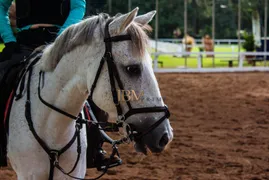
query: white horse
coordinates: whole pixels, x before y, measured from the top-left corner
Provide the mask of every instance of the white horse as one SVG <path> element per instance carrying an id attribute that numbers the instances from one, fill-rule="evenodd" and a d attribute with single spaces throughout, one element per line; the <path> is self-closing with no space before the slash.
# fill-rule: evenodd
<path id="1" fill-rule="evenodd" d="M 107 48 L 104 41 L 105 35 L 105 26 L 111 18 L 101 13 L 101 15 L 91 17 L 66 29 L 53 43 L 46 48 L 39 62 L 33 66 L 30 88 L 30 96 L 31 106 L 30 110 L 34 128 L 39 137 L 52 149 L 59 149 L 66 145 L 74 135 L 76 122 L 71 118 L 64 115 L 50 108 L 42 103 L 38 97 L 39 72 L 43 71 L 45 74 L 40 93 L 43 99 L 54 106 L 70 114 L 77 116 L 82 109 L 84 103 L 89 95 L 101 60 Z M 111 37 L 128 34 L 132 40 L 124 40 L 117 42 L 111 42 L 112 48 L 112 55 L 120 78 L 125 89 L 133 90 L 136 92 L 143 92 L 145 98 L 151 98 L 151 100 L 137 101 L 131 102 L 133 108 L 138 108 L 164 106 L 164 102 L 157 97 L 162 97 L 151 65 L 152 60 L 146 49 L 146 43 L 148 38 L 144 30 L 155 14 L 155 10 L 144 15 L 137 16 L 138 8 L 137 8 L 127 14 L 116 16 L 108 26 L 108 30 Z M 8 156 L 12 166 L 17 174 L 18 180 L 46 180 L 49 178 L 50 166 L 50 161 L 48 155 L 34 137 L 29 128 L 25 115 L 26 92 L 19 101 L 14 101 L 11 109 L 10 118 L 8 144 Z M 143 136 L 141 141 L 137 142 L 136 149 L 142 151 L 145 145 L 153 152 L 161 152 L 172 139 L 173 135 L 169 120 L 166 118 Z M 104 63 L 93 94 L 93 101 L 102 109 L 109 113 L 110 117 L 115 117 L 117 113 L 112 97 L 109 71 L 107 63 Z M 164 112 L 153 112 L 149 113 L 139 113 L 130 116 L 125 122 L 135 127 L 137 132 L 142 132 L 146 130 L 164 116 Z M 72 175 L 81 178 L 85 177 L 86 169 L 86 149 L 87 145 L 85 125 L 81 131 L 81 144 L 82 148 L 81 157 Z M 70 148 L 59 157 L 59 164 L 63 169 L 70 170 L 73 166 L 77 157 L 77 140 Z M 55 168 L 53 179 L 56 180 L 71 179 Z M 125 103 L 121 103 L 122 110 L 124 113 L 128 111 L 128 107 Z M 27 86 L 29 72 L 26 76 L 25 86 Z"/>

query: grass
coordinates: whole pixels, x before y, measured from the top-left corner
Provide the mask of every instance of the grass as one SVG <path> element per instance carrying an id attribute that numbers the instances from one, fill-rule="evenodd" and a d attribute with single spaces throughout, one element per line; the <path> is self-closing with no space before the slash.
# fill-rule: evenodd
<path id="1" fill-rule="evenodd" d="M 197 68 L 197 58 L 196 56 L 186 57 L 188 58 L 182 57 L 173 57 L 173 55 L 161 55 L 158 57 L 158 61 L 162 61 L 163 63 L 163 67 L 166 68 L 172 68 L 185 67 L 185 59 L 188 68 Z M 237 59 L 237 55 L 233 54 L 219 54 L 214 57 L 215 67 L 228 67 L 228 61 L 226 60 L 233 59 Z M 238 49 L 237 45 L 216 45 L 215 50 L 215 52 L 236 52 L 239 50 Z M 206 57 L 204 54 L 203 59 L 203 67 L 213 67 L 213 58 L 211 57 Z M 199 52 L 199 50 L 196 46 L 195 48 L 193 48 L 192 52 Z M 238 66 L 238 61 L 234 61 L 232 66 Z M 251 66 L 246 63 L 248 62 L 244 62 L 244 66 Z M 256 64 L 259 66 L 259 63 Z"/>
<path id="2" fill-rule="evenodd" d="M 185 65 L 185 58 L 183 57 L 173 57 L 173 55 L 159 55 L 158 60 L 163 62 L 163 67 L 166 68 L 173 68 L 184 67 Z M 232 59 L 236 59 L 235 55 L 229 54 L 221 54 L 216 56 L 214 60 L 215 62 L 215 66 L 218 67 L 227 67 L 228 65 L 228 61 L 222 61 L 225 60 Z M 216 45 L 215 50 L 215 52 L 236 52 L 239 50 L 238 49 L 237 45 Z M 187 57 L 186 59 L 188 69 L 189 68 L 197 68 L 197 57 L 191 56 L 193 57 Z M 203 60 L 203 67 L 213 67 L 213 58 L 205 57 L 204 55 Z M 199 52 L 199 49 L 195 46 L 192 51 L 193 52 Z M 0 53 L 4 47 L 4 44 L 0 44 Z M 238 61 L 234 61 L 233 64 L 234 66 L 238 66 Z M 259 63 L 258 62 L 256 66 L 263 65 L 263 62 Z M 251 66 L 246 63 L 248 62 L 244 62 L 244 66 Z"/>

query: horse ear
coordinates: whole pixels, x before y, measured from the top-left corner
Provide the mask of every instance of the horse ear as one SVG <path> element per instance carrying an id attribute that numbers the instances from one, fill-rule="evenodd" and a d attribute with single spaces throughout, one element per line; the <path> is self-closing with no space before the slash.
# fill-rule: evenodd
<path id="1" fill-rule="evenodd" d="M 135 18 L 139 9 L 137 6 L 135 9 L 128 13 L 120 16 L 115 19 L 111 22 L 109 26 L 110 34 L 112 35 L 116 35 L 120 34 L 128 29 L 128 28 Z"/>
<path id="2" fill-rule="evenodd" d="M 153 18 L 156 13 L 156 10 L 152 11 L 147 13 L 148 14 L 141 15 L 136 17 L 134 21 L 142 25 L 143 26 L 149 23 Z"/>

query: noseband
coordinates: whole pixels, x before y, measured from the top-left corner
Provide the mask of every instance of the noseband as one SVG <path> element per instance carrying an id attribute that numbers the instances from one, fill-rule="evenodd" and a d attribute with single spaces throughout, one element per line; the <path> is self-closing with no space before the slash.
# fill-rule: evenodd
<path id="1" fill-rule="evenodd" d="M 109 24 L 114 19 L 110 19 L 106 24 L 105 29 L 105 40 L 104 38 L 105 46 L 105 53 L 100 62 L 100 64 L 95 77 L 94 81 L 92 85 L 90 94 L 89 98 L 92 99 L 94 90 L 95 88 L 105 61 L 107 63 L 109 76 L 112 95 L 113 101 L 117 111 L 117 124 L 122 125 L 131 116 L 136 114 L 147 113 L 151 113 L 162 112 L 165 114 L 159 120 L 149 127 L 146 131 L 142 132 L 136 132 L 133 126 L 129 126 L 130 128 L 126 130 L 131 140 L 140 141 L 143 137 L 149 133 L 157 127 L 167 118 L 169 118 L 170 114 L 168 109 L 166 105 L 165 106 L 155 107 L 133 108 L 130 102 L 131 101 L 127 101 L 127 97 L 124 93 L 125 101 L 129 110 L 125 113 L 123 112 L 122 107 L 119 101 L 118 92 L 117 94 L 115 79 L 120 90 L 124 90 L 124 87 L 119 75 L 117 68 L 115 64 L 112 52 L 112 43 L 121 41 L 132 40 L 130 35 L 122 35 L 111 37 L 109 33 Z"/>
<path id="2" fill-rule="evenodd" d="M 68 176 L 75 179 L 84 179 L 72 176 L 71 173 L 75 170 L 80 158 L 81 150 L 80 132 L 84 124 L 90 123 L 95 124 L 99 124 L 98 122 L 85 119 L 78 116 L 75 116 L 58 108 L 44 100 L 41 95 L 41 89 L 40 91 L 41 82 L 44 72 L 41 71 L 39 74 L 38 95 L 39 98 L 42 103 L 51 109 L 72 119 L 76 120 L 75 132 L 73 136 L 67 144 L 59 150 L 51 149 L 41 137 L 37 133 L 35 130 L 31 114 L 30 88 L 31 76 L 33 70 L 33 66 L 38 62 L 42 55 L 39 53 L 32 62 L 28 64 L 24 71 L 20 81 L 20 85 L 19 92 L 20 92 L 16 98 L 16 101 L 22 97 L 22 92 L 24 88 L 24 82 L 26 74 L 28 73 L 28 78 L 26 90 L 27 97 L 26 98 L 25 111 L 25 115 L 29 128 L 32 133 L 34 137 L 43 149 L 49 156 L 50 163 L 49 180 L 53 180 L 54 172 L 55 167 L 63 173 Z M 116 145 L 120 144 L 129 139 L 139 141 L 146 135 L 160 125 L 164 120 L 170 116 L 167 106 L 154 107 L 134 108 L 132 107 L 130 101 L 125 101 L 129 109 L 126 113 L 123 113 L 122 107 L 119 102 L 118 95 L 116 89 L 116 82 L 121 90 L 125 90 L 124 89 L 122 82 L 120 79 L 118 71 L 113 58 L 112 51 L 112 42 L 117 42 L 122 41 L 131 40 L 131 35 L 122 35 L 118 36 L 110 37 L 109 30 L 109 24 L 114 19 L 109 19 L 105 26 L 105 53 L 100 62 L 94 81 L 92 85 L 90 95 L 89 97 L 92 101 L 93 93 L 100 75 L 102 69 L 105 62 L 107 62 L 109 76 L 113 101 L 117 110 L 117 126 L 121 127 L 129 117 L 135 114 L 163 112 L 164 116 L 162 117 L 145 131 L 143 132 L 135 132 L 133 127 L 129 126 L 127 130 L 128 137 L 125 137 L 119 140 L 113 140 L 108 137 L 106 138 L 113 146 L 113 150 L 110 158 L 113 158 L 115 154 L 119 154 L 118 153 Z M 59 159 L 60 155 L 67 151 L 73 144 L 77 139 L 77 158 L 75 163 L 72 169 L 68 172 L 64 171 L 59 164 Z M 106 172 L 108 167 L 106 167 L 104 172 L 101 175 L 93 179 L 98 179 L 103 176 Z M 32 54 L 27 60 L 31 59 L 36 54 Z M 104 137 L 107 136 L 102 129 L 101 131 Z M 127 97 L 125 93 L 125 99 Z"/>

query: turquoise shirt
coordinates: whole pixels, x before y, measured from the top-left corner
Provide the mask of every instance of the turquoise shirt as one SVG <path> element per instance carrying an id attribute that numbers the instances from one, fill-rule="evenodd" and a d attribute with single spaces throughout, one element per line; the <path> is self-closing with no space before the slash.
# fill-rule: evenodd
<path id="1" fill-rule="evenodd" d="M 13 0 L 0 0 L 0 33 L 2 40 L 3 38 L 4 43 L 13 42 L 17 41 L 16 40 L 16 39 L 11 28 L 9 19 L 8 14 L 8 10 Z M 79 22 L 84 17 L 86 4 L 85 0 L 70 0 L 70 12 L 64 24 L 60 27 L 59 26 L 60 30 L 58 33 L 58 35 L 64 31 L 67 27 L 71 25 Z M 25 30 L 29 29 L 32 25 L 29 25 L 24 27 L 19 29 L 20 28 L 17 29 L 18 31 Z"/>

